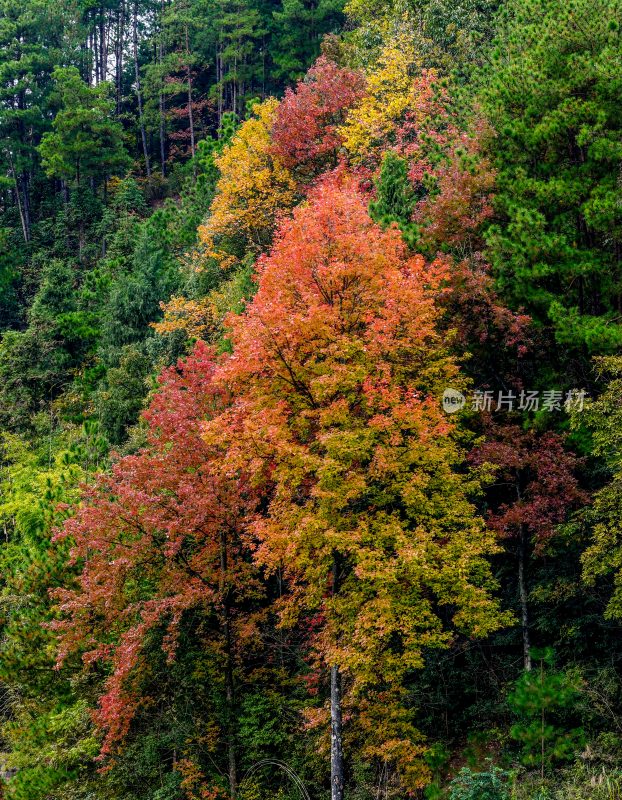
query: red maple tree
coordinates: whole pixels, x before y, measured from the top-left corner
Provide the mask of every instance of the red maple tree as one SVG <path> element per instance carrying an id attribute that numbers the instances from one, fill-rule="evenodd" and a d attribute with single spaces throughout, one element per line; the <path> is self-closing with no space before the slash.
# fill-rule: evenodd
<path id="1" fill-rule="evenodd" d="M 63 616 L 56 626 L 60 635 L 60 661 L 70 652 L 81 652 L 85 664 L 101 663 L 109 670 L 94 719 L 104 734 L 101 756 L 109 756 L 122 743 L 139 708 L 148 701 L 140 682 L 155 636 L 171 662 L 175 657 L 180 627 L 188 611 L 198 612 L 210 622 L 211 634 L 202 642 L 216 653 L 222 666 L 228 704 L 232 702 L 235 654 L 256 634 L 252 614 L 239 611 L 239 604 L 260 591 L 240 534 L 252 495 L 240 480 L 224 475 L 214 464 L 221 454 L 201 437 L 202 420 L 219 413 L 226 399 L 213 383 L 214 353 L 200 341 L 189 358 L 161 374 L 159 390 L 144 415 L 148 425 L 148 444 L 138 453 L 121 458 L 115 463 L 109 476 L 101 475 L 94 485 L 85 487 L 82 505 L 56 536 L 73 541 L 72 558 L 83 565 L 77 589 L 55 592 Z M 231 792 L 235 791 L 236 776 L 233 743 L 229 739 Z"/>
<path id="2" fill-rule="evenodd" d="M 564 446 L 564 437 L 550 431 L 525 430 L 514 424 L 497 424 L 489 421 L 486 427 L 487 441 L 477 447 L 470 455 L 472 463 L 489 464 L 495 468 L 495 480 L 491 494 L 492 506 L 488 516 L 489 525 L 501 539 L 510 540 L 516 547 L 518 574 L 517 578 L 521 615 L 524 668 L 531 670 L 531 644 L 528 602 L 527 566 L 530 555 L 541 556 L 571 511 L 588 501 L 588 495 L 581 489 L 576 474 L 581 460 Z"/>
<path id="3" fill-rule="evenodd" d="M 272 132 L 274 148 L 286 167 L 293 169 L 303 182 L 311 180 L 325 170 L 336 166 L 342 141 L 338 128 L 344 120 L 346 111 L 362 96 L 365 86 L 364 76 L 356 71 L 339 66 L 321 55 L 294 89 L 288 89 L 278 108 Z"/>

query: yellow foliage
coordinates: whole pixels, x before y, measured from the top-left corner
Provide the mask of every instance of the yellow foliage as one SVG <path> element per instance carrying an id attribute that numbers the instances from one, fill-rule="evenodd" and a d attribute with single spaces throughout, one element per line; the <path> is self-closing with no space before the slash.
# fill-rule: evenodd
<path id="1" fill-rule="evenodd" d="M 486 12 L 476 10 L 477 3 L 470 2 L 471 10 L 467 12 L 463 4 L 456 3 L 456 13 L 451 23 L 440 26 L 436 10 L 439 3 L 429 2 L 414 3 L 410 0 L 348 0 L 344 9 L 352 29 L 342 44 L 349 64 L 359 67 L 373 65 L 386 45 L 399 36 L 408 36 L 420 61 L 420 68 L 435 69 L 444 75 L 449 75 L 456 69 L 470 73 L 475 65 L 481 64 L 480 38 L 486 25 L 485 18 Z"/>
<path id="2" fill-rule="evenodd" d="M 202 339 L 206 341 L 214 341 L 224 335 L 224 319 L 231 312 L 237 313 L 242 311 L 245 303 L 245 296 L 247 289 L 248 271 L 237 271 L 229 279 L 224 281 L 207 295 L 198 299 L 191 299 L 181 296 L 174 296 L 168 302 L 159 304 L 164 312 L 163 321 L 151 323 L 151 327 L 158 333 L 162 335 L 182 330 L 188 339 Z"/>
<path id="3" fill-rule="evenodd" d="M 394 3 L 386 0 L 348 0 L 345 6 L 345 11 L 348 16 L 359 24 L 383 21 L 392 14 L 395 13 Z"/>
<path id="4" fill-rule="evenodd" d="M 184 331 L 187 337 L 193 339 L 206 339 L 215 327 L 211 304 L 208 298 L 203 298 L 199 300 L 194 300 L 179 296 L 173 296 L 168 302 L 159 304 L 165 315 L 162 321 L 151 324 L 155 331 L 162 335 L 180 330 Z"/>
<path id="5" fill-rule="evenodd" d="M 367 761 L 384 764 L 387 785 L 392 785 L 397 796 L 412 795 L 430 783 L 431 773 L 423 756 L 429 749 L 424 736 L 414 725 L 415 712 L 407 703 L 402 689 L 393 687 L 380 691 L 371 690 L 360 695 L 347 691 L 343 697 L 343 710 L 348 719 L 348 741 L 351 749 L 360 753 Z M 318 741 L 318 754 L 326 758 L 330 752 L 330 706 L 326 703 L 320 707 L 308 707 L 303 710 L 304 727 L 311 731 L 325 731 Z"/>
<path id="6" fill-rule="evenodd" d="M 205 249 L 205 255 L 215 257 L 223 267 L 230 266 L 241 250 L 260 253 L 269 247 L 278 214 L 292 207 L 296 201 L 295 182 L 291 174 L 273 153 L 270 135 L 278 103 L 276 99 L 270 98 L 255 107 L 253 116 L 242 125 L 228 146 L 216 162 L 221 174 L 208 219 L 199 229 L 199 237 Z"/>
<path id="7" fill-rule="evenodd" d="M 412 40 L 407 34 L 402 34 L 385 46 L 381 54 L 376 68 L 367 76 L 367 90 L 365 96 L 349 113 L 341 132 L 345 147 L 353 164 L 371 163 L 374 167 L 379 160 L 381 151 L 394 144 L 398 126 L 409 111 L 416 116 L 421 104 L 421 94 L 426 87 L 413 78 L 419 66 Z"/>

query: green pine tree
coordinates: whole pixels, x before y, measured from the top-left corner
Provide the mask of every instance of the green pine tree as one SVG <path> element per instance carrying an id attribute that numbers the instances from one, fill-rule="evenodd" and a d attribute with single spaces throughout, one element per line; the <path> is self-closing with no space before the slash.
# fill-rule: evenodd
<path id="1" fill-rule="evenodd" d="M 526 671 L 520 676 L 508 698 L 508 704 L 518 718 L 511 730 L 512 737 L 521 744 L 521 760 L 525 765 L 538 768 L 543 778 L 546 770 L 556 763 L 571 760 L 584 743 L 584 733 L 581 728 L 572 726 L 572 711 L 577 702 L 579 691 L 575 681 L 566 672 L 554 670 L 555 659 L 553 649 L 532 650 L 532 659 L 539 662 L 534 670 Z"/>
<path id="2" fill-rule="evenodd" d="M 379 176 L 376 185 L 376 199 L 370 203 L 370 214 L 375 221 L 384 227 L 388 227 L 391 223 L 397 223 L 407 244 L 413 248 L 417 240 L 417 226 L 412 221 L 412 216 L 417 200 L 416 194 L 408 177 L 408 162 L 389 150 L 384 156 Z"/>
<path id="3" fill-rule="evenodd" d="M 497 135 L 489 140 L 498 173 L 496 201 L 499 219 L 488 231 L 489 254 L 505 297 L 515 307 L 525 306 L 539 324 L 551 327 L 568 369 L 579 370 L 582 354 L 613 351 L 622 344 L 621 304 L 622 292 L 622 210 L 618 167 L 622 158 L 622 108 L 619 98 L 622 87 L 622 0 L 508 0 L 490 66 L 484 71 L 480 101 Z"/>

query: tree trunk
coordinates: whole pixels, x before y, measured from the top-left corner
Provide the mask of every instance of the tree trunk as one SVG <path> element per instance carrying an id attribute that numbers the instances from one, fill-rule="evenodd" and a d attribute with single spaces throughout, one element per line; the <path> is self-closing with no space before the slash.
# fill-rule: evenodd
<path id="1" fill-rule="evenodd" d="M 223 627 L 225 639 L 225 687 L 227 708 L 226 717 L 226 726 L 230 796 L 235 799 L 237 792 L 237 769 L 235 723 L 235 688 L 233 670 L 233 654 L 229 598 L 228 579 L 227 572 L 228 568 L 227 545 L 226 534 L 222 533 L 220 543 L 221 589 L 223 601 Z"/>
<path id="2" fill-rule="evenodd" d="M 117 31 L 116 54 L 116 70 L 115 79 L 116 101 L 116 111 L 118 117 L 121 113 L 122 99 L 123 56 L 123 50 L 125 30 L 125 2 L 122 0 L 117 11 Z"/>
<path id="3" fill-rule="evenodd" d="M 30 239 L 31 225 L 30 199 L 29 192 L 29 174 L 26 172 L 22 172 L 21 181 L 23 189 L 24 219 L 28 235 L 28 239 Z"/>
<path id="4" fill-rule="evenodd" d="M 343 800 L 344 788 L 344 771 L 342 741 L 341 678 L 338 666 L 332 666 L 330 671 L 331 691 L 330 707 L 331 711 L 331 800 Z"/>
<path id="5" fill-rule="evenodd" d="M 532 667 L 530 648 L 529 620 L 526 583 L 525 576 L 526 551 L 527 547 L 527 533 L 524 524 L 521 528 L 518 551 L 518 579 L 521 614 L 521 620 L 523 647 L 524 670 L 530 672 Z"/>
<path id="6" fill-rule="evenodd" d="M 93 19 L 92 21 L 93 27 L 90 34 L 90 43 L 91 57 L 94 67 L 94 78 L 93 82 L 96 86 L 99 82 L 99 52 L 97 40 L 97 26 L 94 17 L 95 13 L 93 9 Z"/>
<path id="7" fill-rule="evenodd" d="M 14 189 L 15 197 L 18 208 L 25 243 L 28 243 L 30 237 L 30 233 L 28 224 L 21 198 L 20 188 L 13 160 L 12 154 L 9 152 L 9 162 L 14 184 Z"/>
<path id="8" fill-rule="evenodd" d="M 237 117 L 238 90 L 237 63 L 237 52 L 234 57 L 233 71 L 232 94 L 232 108 L 233 112 Z"/>
<path id="9" fill-rule="evenodd" d="M 330 703 L 331 725 L 331 800 L 343 800 L 344 790 L 344 766 L 342 732 L 341 676 L 338 666 L 333 665 L 330 669 Z M 332 596 L 338 592 L 338 568 L 337 557 L 333 554 L 332 579 Z"/>
<path id="10" fill-rule="evenodd" d="M 163 67 L 164 53 L 164 16 L 165 2 L 162 0 L 160 13 L 161 17 L 160 22 L 159 59 L 161 73 L 160 78 L 159 105 L 159 129 L 160 147 L 161 169 L 162 177 L 166 178 L 166 135 L 165 112 L 164 81 Z"/>
<path id="11" fill-rule="evenodd" d="M 121 41 L 121 5 L 118 5 L 116 13 L 116 29 L 115 52 L 115 102 L 116 116 L 120 116 L 121 79 L 121 52 L 122 48 Z"/>
<path id="12" fill-rule="evenodd" d="M 87 76 L 87 83 L 89 87 L 93 85 L 93 37 L 92 32 L 89 32 L 87 36 L 87 55 L 88 59 Z"/>
<path id="13" fill-rule="evenodd" d="M 12 154 L 10 151 L 9 154 L 10 164 L 16 192 L 16 196 L 25 242 L 29 241 L 31 237 L 30 211 L 28 180 L 28 175 L 26 171 L 21 171 L 18 177 Z M 21 90 L 18 95 L 17 103 L 18 107 L 21 111 L 25 111 L 27 106 L 25 90 Z M 19 137 L 22 142 L 26 142 L 29 137 L 25 128 L 23 120 L 19 121 Z"/>
<path id="14" fill-rule="evenodd" d="M 196 181 L 197 174 L 196 170 L 195 149 L 194 121 L 193 114 L 192 83 L 192 75 L 190 62 L 189 39 L 188 27 L 186 24 L 185 29 L 185 44 L 186 52 L 187 74 L 188 113 L 190 134 L 191 152 L 193 171 L 193 175 Z"/>
<path id="15" fill-rule="evenodd" d="M 100 74 L 102 82 L 106 80 L 107 74 L 107 62 L 108 54 L 107 49 L 105 16 L 103 7 L 100 7 L 99 12 L 99 34 L 100 56 Z"/>
<path id="16" fill-rule="evenodd" d="M 144 121 L 142 98 L 140 79 L 140 72 L 138 58 L 138 34 L 137 30 L 138 6 L 138 0 L 135 0 L 134 4 L 133 25 L 133 51 L 135 70 L 135 76 L 137 100 L 138 104 L 140 130 L 147 178 L 151 176 L 151 171 L 147 143 Z"/>
<path id="17" fill-rule="evenodd" d="M 218 98 L 217 110 L 218 118 L 218 128 L 220 132 L 222 126 L 223 108 L 224 99 L 223 92 L 223 73 L 222 54 L 219 46 L 216 59 Z"/>

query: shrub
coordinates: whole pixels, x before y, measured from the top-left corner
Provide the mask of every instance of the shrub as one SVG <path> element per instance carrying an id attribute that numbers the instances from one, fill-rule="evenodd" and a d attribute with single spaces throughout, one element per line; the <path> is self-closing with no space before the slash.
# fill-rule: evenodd
<path id="1" fill-rule="evenodd" d="M 463 768 L 458 775 L 451 783 L 449 789 L 449 800 L 510 800 L 510 793 L 507 781 L 507 773 L 493 766 L 489 771 L 481 772 L 474 772 L 467 768 Z"/>

